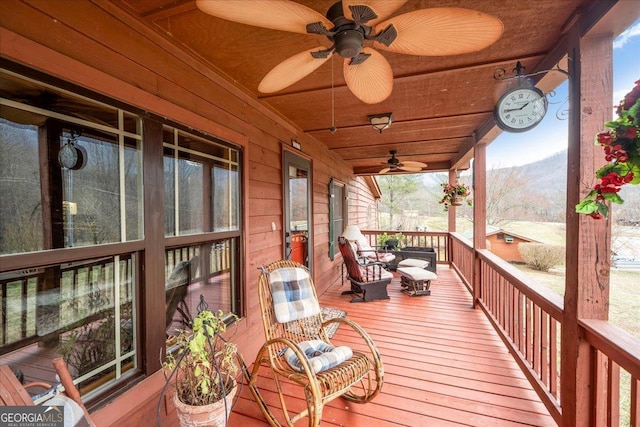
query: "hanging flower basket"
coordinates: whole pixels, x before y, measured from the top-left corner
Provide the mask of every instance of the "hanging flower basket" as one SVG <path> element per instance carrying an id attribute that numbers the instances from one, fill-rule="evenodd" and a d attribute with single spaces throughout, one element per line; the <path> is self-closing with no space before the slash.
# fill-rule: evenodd
<path id="1" fill-rule="evenodd" d="M 464 201 L 464 197 L 457 195 L 453 195 L 451 198 L 451 205 L 454 206 L 460 206 L 462 205 Z"/>
<path id="2" fill-rule="evenodd" d="M 470 206 L 472 205 L 472 201 L 468 197 L 471 195 L 469 186 L 465 184 L 456 184 L 442 183 L 443 191 L 444 194 L 442 198 L 438 203 L 443 204 L 444 212 L 448 211 L 450 206 L 461 206 L 465 201 Z"/>
<path id="3" fill-rule="evenodd" d="M 608 201 L 613 203 L 622 204 L 623 200 L 618 194 L 622 186 L 629 183 L 636 185 L 640 183 L 640 79 L 632 91 L 627 94 L 617 107 L 618 119 L 604 124 L 610 130 L 601 132 L 596 135 L 595 142 L 603 147 L 607 163 L 596 172 L 596 177 L 600 180 L 581 202 L 575 208 L 577 213 L 586 214 L 595 219 L 600 219 L 608 215 L 609 209 L 605 202 Z"/>

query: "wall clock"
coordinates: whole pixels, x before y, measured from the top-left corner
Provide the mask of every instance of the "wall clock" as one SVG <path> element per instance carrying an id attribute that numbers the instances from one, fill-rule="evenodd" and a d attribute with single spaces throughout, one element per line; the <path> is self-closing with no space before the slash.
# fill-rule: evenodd
<path id="1" fill-rule="evenodd" d="M 500 97 L 494 110 L 494 117 L 497 125 L 503 130 L 510 132 L 524 132 L 529 130 L 538 125 L 542 120 L 546 114 L 548 105 L 547 100 L 543 92 L 539 89 L 535 87 L 518 87 L 508 91 Z"/>
<path id="2" fill-rule="evenodd" d="M 69 141 L 60 148 L 58 155 L 58 162 L 60 166 L 72 170 L 79 170 L 85 166 L 87 158 L 86 150 L 82 146 L 76 145 L 73 141 Z"/>

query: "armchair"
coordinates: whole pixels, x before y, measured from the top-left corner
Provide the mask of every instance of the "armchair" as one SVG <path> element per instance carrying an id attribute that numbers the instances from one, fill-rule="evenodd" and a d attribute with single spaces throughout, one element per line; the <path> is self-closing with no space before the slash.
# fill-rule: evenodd
<path id="1" fill-rule="evenodd" d="M 380 251 L 369 244 L 365 236 L 361 232 L 358 226 L 354 225 L 348 225 L 343 232 L 342 237 L 355 244 L 357 249 L 357 256 L 364 257 L 368 260 L 383 263 L 387 265 L 395 259 L 395 255 L 393 253 L 389 252 Z"/>
<path id="2" fill-rule="evenodd" d="M 342 294 L 353 294 L 358 295 L 350 301 L 353 302 L 365 302 L 385 299 L 389 299 L 387 292 L 387 286 L 393 278 L 393 274 L 385 269 L 383 263 L 379 262 L 367 262 L 363 264 L 359 263 L 355 252 L 350 242 L 344 236 L 338 237 L 338 245 L 341 252 L 351 286 L 351 290 L 343 292 Z"/>

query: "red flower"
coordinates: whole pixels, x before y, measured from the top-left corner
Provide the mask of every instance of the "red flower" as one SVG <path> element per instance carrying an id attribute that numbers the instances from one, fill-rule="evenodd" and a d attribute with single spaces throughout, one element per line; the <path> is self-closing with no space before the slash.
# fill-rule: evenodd
<path id="1" fill-rule="evenodd" d="M 638 131 L 636 127 L 635 127 L 632 126 L 627 128 L 625 133 L 622 136 L 623 138 L 634 139 L 638 136 Z"/>
<path id="2" fill-rule="evenodd" d="M 595 186 L 595 190 L 602 194 L 603 193 L 617 193 L 620 191 L 620 187 L 625 184 L 630 182 L 633 178 L 633 173 L 628 173 L 626 176 L 622 177 L 615 172 L 611 172 L 601 178 L 601 182 Z"/>
<path id="3" fill-rule="evenodd" d="M 576 212 L 589 215 L 596 220 L 607 216 L 608 210 L 606 204 L 610 202 L 621 204 L 625 201 L 617 194 L 625 184 L 634 183 L 634 170 L 640 166 L 640 80 L 637 80 L 633 88 L 617 106 L 616 110 L 618 117 L 613 121 L 604 123 L 610 130 L 596 134 L 595 142 L 603 147 L 607 163 L 596 172 L 596 176 L 606 173 L 581 202 L 576 205 Z M 627 171 L 625 175 L 618 175 Z"/>
<path id="4" fill-rule="evenodd" d="M 639 80 L 635 82 L 636 86 L 626 95 L 622 104 L 622 108 L 625 110 L 629 110 L 635 103 L 640 97 L 640 80 Z"/>
<path id="5" fill-rule="evenodd" d="M 604 146 L 605 155 L 605 159 L 610 162 L 615 159 L 619 162 L 624 162 L 628 161 L 628 153 L 624 150 L 620 144 Z"/>
<path id="6" fill-rule="evenodd" d="M 615 140 L 612 134 L 608 132 L 602 132 L 597 134 L 597 141 L 603 146 L 607 146 L 609 145 Z"/>

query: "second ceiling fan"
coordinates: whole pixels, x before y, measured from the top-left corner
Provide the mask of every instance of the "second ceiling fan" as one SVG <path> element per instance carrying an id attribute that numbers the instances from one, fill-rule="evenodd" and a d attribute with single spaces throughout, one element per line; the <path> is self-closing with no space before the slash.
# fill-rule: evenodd
<path id="1" fill-rule="evenodd" d="M 341 0 L 330 7 L 325 16 L 306 6 L 287 0 L 197 0 L 197 5 L 200 10 L 213 16 L 231 21 L 254 26 L 297 33 L 324 35 L 333 45 L 329 47 L 321 46 L 301 52 L 279 63 L 265 76 L 257 89 L 263 93 L 277 92 L 297 82 L 311 73 L 323 64 L 335 53 L 343 57 L 343 72 L 346 84 L 352 93 L 364 103 L 372 104 L 382 102 L 391 94 L 393 86 L 393 74 L 389 62 L 376 49 L 405 54 L 421 56 L 440 56 L 462 54 L 478 51 L 491 45 L 500 37 L 503 31 L 503 24 L 499 19 L 481 12 L 460 8 L 439 8 L 421 9 L 384 20 L 405 4 L 408 0 Z M 364 46 L 366 40 L 371 41 L 372 47 Z"/>
<path id="2" fill-rule="evenodd" d="M 381 163 L 387 166 L 379 171 L 380 174 L 384 174 L 390 172 L 402 170 L 408 172 L 420 172 L 428 165 L 421 162 L 412 161 L 408 161 L 400 162 L 399 158 L 394 157 L 398 150 L 390 150 L 391 158 L 388 159 L 386 163 Z"/>

